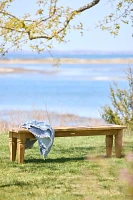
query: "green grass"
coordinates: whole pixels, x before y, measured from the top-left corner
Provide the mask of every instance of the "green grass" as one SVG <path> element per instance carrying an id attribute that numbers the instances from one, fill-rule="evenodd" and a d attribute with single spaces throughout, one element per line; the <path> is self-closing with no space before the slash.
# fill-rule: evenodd
<path id="1" fill-rule="evenodd" d="M 110 159 L 105 158 L 105 136 L 89 137 L 82 137 L 60 138 L 55 138 L 54 144 L 46 160 L 44 160 L 38 149 L 38 144 L 36 143 L 32 149 L 26 151 L 24 164 L 18 164 L 17 161 L 13 162 L 9 161 L 8 134 L 4 133 L 0 135 L 0 200 L 30 200 L 28 199 L 37 200 L 93 200 L 97 199 L 104 200 L 122 200 L 129 199 L 129 194 L 125 183 L 119 179 L 120 169 L 127 168 L 129 164 L 126 160 L 124 155 L 121 159 L 115 158 L 113 150 L 113 157 Z M 123 154 L 125 155 L 133 150 L 133 136 L 126 134 L 123 139 Z"/>

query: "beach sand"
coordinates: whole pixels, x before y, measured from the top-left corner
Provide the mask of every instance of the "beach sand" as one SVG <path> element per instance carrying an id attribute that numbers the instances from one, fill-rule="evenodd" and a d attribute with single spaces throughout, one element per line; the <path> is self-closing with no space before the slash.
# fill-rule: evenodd
<path id="1" fill-rule="evenodd" d="M 9 65 L 14 64 L 52 64 L 54 67 L 54 65 L 63 64 L 126 64 L 128 65 L 133 64 L 133 58 L 123 59 L 119 58 L 107 59 L 78 59 L 72 58 L 74 59 L 68 58 L 55 59 L 51 58 L 48 58 L 44 59 L 0 59 L 0 63 L 1 67 L 0 68 L 0 72 L 1 74 L 8 73 L 21 73 L 35 72 L 46 73 L 57 73 L 55 72 L 42 70 L 42 71 L 35 69 L 37 70 L 31 69 L 25 69 L 20 67 L 16 68 L 8 67 L 5 68 L 4 66 L 5 64 Z"/>

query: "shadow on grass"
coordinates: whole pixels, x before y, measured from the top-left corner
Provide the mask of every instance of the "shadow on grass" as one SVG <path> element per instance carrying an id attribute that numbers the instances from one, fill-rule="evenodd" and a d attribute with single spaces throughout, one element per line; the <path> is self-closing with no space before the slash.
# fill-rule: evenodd
<path id="1" fill-rule="evenodd" d="M 24 163 L 62 163 L 76 161 L 81 161 L 85 160 L 85 157 L 70 157 L 72 158 L 60 157 L 62 158 L 58 158 L 48 159 L 44 160 L 43 158 L 41 159 L 32 158 L 32 159 L 25 160 Z"/>
<path id="2" fill-rule="evenodd" d="M 14 181 L 16 182 L 12 183 L 0 185 L 0 188 L 8 187 L 15 186 L 20 186 L 20 187 L 24 186 L 28 186 L 29 184 L 29 183 L 21 181 Z"/>
<path id="3" fill-rule="evenodd" d="M 54 158 L 52 160 L 52 158 L 44 160 L 43 158 L 37 159 L 39 158 L 30 158 L 26 160 L 24 160 L 24 163 L 61 163 L 70 162 L 81 161 L 85 160 L 92 161 L 104 160 L 107 159 L 116 158 L 116 156 L 114 153 L 111 157 L 107 157 L 107 155 L 99 155 L 95 156 L 95 155 L 92 156 L 88 155 L 81 157 L 71 157 L 67 158 L 69 157 Z M 121 158 L 124 158 L 125 156 L 126 155 L 122 154 Z"/>
<path id="4" fill-rule="evenodd" d="M 100 150 L 106 148 L 103 146 L 99 146 L 101 147 L 96 148 L 98 147 L 77 147 L 66 149 L 60 149 L 58 150 L 56 149 L 57 156 L 58 155 L 60 154 L 64 155 L 59 158 L 46 158 L 46 160 L 43 159 L 43 157 L 38 159 L 39 158 L 27 158 L 27 159 L 25 158 L 24 162 L 27 163 L 61 163 L 77 161 L 81 161 L 86 160 L 87 155 L 86 157 L 85 155 L 92 154 L 92 152 L 94 152 L 97 148 L 97 152 L 100 152 Z M 81 157 L 81 151 L 83 154 L 82 153 L 83 157 L 82 155 Z M 105 158 L 104 156 L 101 158 Z M 67 156 L 70 155 L 70 157 Z M 72 153 L 73 152 L 74 152 L 76 153 Z M 75 154 L 75 156 L 73 155 Z M 78 156 L 79 154 L 80 156 Z M 36 155 L 37 157 L 37 154 Z"/>

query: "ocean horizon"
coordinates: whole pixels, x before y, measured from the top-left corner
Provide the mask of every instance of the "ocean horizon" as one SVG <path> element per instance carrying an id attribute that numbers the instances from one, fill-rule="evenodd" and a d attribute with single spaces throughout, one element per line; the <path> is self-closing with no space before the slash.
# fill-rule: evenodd
<path id="1" fill-rule="evenodd" d="M 26 59 L 49 58 L 74 58 L 93 59 L 97 59 L 102 58 L 100 59 L 115 58 L 133 58 L 133 51 L 131 52 L 130 50 L 129 52 L 125 51 L 97 51 L 79 50 L 61 51 L 57 50 L 55 51 L 47 51 L 39 53 L 28 51 L 10 52 L 6 54 L 2 57 L 0 58 L 10 59 L 21 58 Z"/>

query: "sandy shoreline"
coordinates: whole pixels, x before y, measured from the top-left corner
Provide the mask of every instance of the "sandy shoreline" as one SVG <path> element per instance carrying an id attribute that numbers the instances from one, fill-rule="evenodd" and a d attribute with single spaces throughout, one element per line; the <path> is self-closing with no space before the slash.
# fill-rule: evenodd
<path id="1" fill-rule="evenodd" d="M 52 58 L 48 58 L 44 59 L 0 59 L 0 64 L 54 64 L 54 63 L 59 61 L 59 63 L 64 64 L 133 64 L 133 58 L 127 58 L 123 59 L 121 58 L 105 59 L 85 59 L 69 58 L 54 59 Z"/>
<path id="2" fill-rule="evenodd" d="M 40 70 L 34 69 L 36 70 L 30 69 L 25 69 L 20 67 L 14 68 L 10 66 L 5 68 L 4 65 L 21 64 L 53 64 L 53 65 L 57 63 L 58 61 L 61 64 L 126 64 L 128 65 L 133 64 L 133 58 L 123 59 L 119 58 L 113 59 L 78 59 L 72 58 L 74 59 L 68 58 L 61 58 L 60 60 L 51 58 L 48 58 L 44 59 L 0 59 L 0 74 L 11 73 L 23 73 L 36 72 L 43 73 L 47 74 L 56 73 L 56 71 Z"/>
<path id="3" fill-rule="evenodd" d="M 51 74 L 49 75 L 54 74 L 58 73 L 55 71 L 42 70 L 32 69 L 17 68 L 13 68 L 9 67 L 11 68 L 5 67 L 7 68 L 1 67 L 0 68 L 0 74 L 15 73 L 36 73 L 47 74 Z"/>

